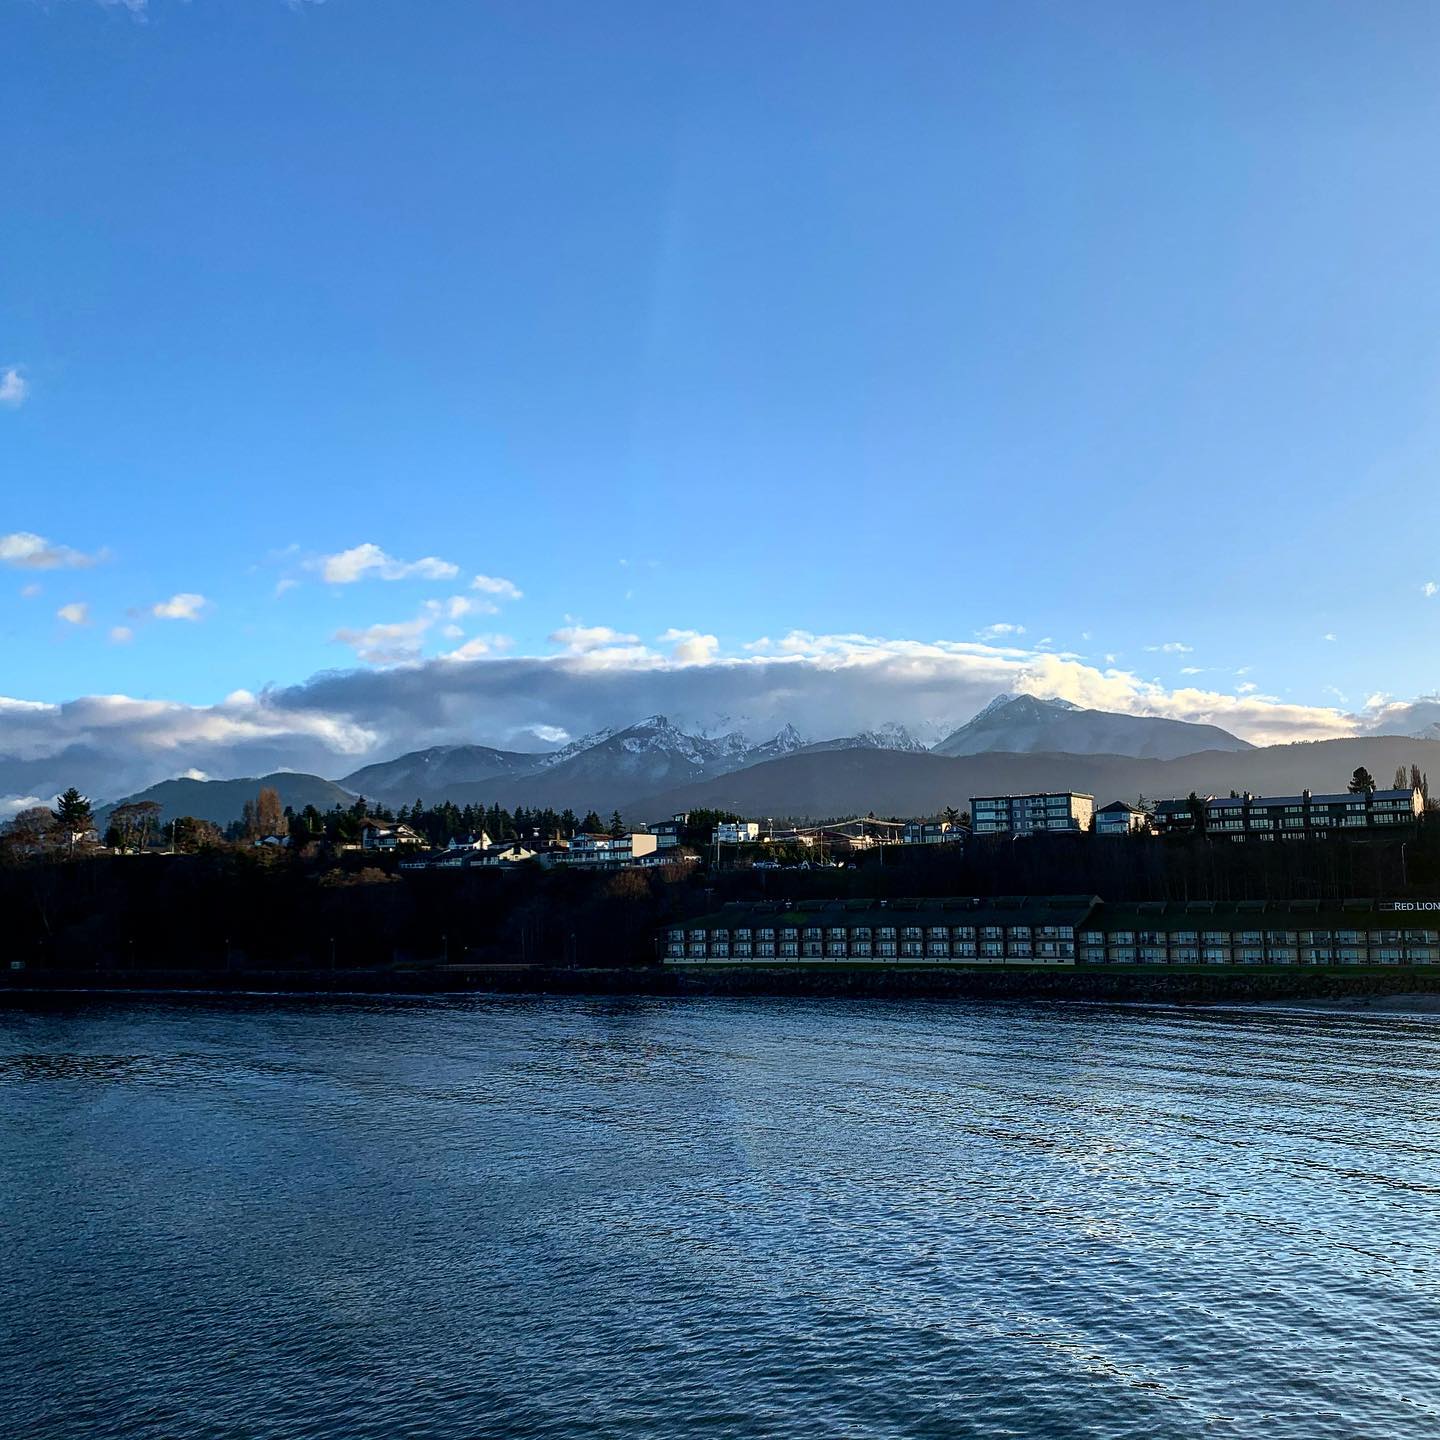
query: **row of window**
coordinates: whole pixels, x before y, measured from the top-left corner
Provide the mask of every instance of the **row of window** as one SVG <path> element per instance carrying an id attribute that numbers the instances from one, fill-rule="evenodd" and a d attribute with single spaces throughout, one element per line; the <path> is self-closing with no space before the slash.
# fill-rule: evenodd
<path id="1" fill-rule="evenodd" d="M 762 959 L 799 960 L 890 959 L 989 961 L 1003 960 L 1070 964 L 1077 958 L 1074 945 L 1067 942 L 1007 946 L 1001 942 L 961 942 L 881 941 L 871 942 L 765 941 L 727 943 L 669 942 L 666 956 L 672 960 L 743 960 Z M 1126 945 L 1105 947 L 1081 947 L 1078 958 L 1085 964 L 1431 964 L 1440 963 L 1440 945 L 1270 946 L 1263 945 L 1173 946 Z"/>
<path id="2" fill-rule="evenodd" d="M 1215 947 L 1178 947 L 1120 946 L 1107 948 L 1082 948 L 1079 959 L 1086 964 L 1208 964 L 1440 964 L 1440 946 L 1374 946 L 1276 947 L 1257 946 Z"/>
<path id="3" fill-rule="evenodd" d="M 1407 927 L 1403 929 L 1366 930 L 1247 930 L 1237 931 L 1215 930 L 1179 930 L 1171 932 L 1118 930 L 1106 932 L 1082 931 L 1081 942 L 1088 947 L 1111 945 L 1193 945 L 1199 943 L 1215 945 L 1231 944 L 1254 945 L 1320 945 L 1333 943 L 1343 945 L 1412 944 L 1431 945 L 1440 944 L 1440 930 Z"/>
<path id="4" fill-rule="evenodd" d="M 1005 940 L 1019 941 L 1073 939 L 1073 926 L 995 926 L 985 926 L 773 927 L 742 927 L 728 930 L 690 929 L 688 934 L 690 941 L 701 942 L 712 936 L 719 940 L 731 939 L 740 943 L 780 941 L 841 941 L 902 940 L 906 941 Z M 682 929 L 669 931 L 669 940 L 686 940 L 688 933 Z"/>

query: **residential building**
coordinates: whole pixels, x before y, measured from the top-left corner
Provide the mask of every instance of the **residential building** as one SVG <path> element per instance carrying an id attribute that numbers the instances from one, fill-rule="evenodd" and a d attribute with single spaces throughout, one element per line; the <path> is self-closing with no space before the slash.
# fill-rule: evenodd
<path id="1" fill-rule="evenodd" d="M 1401 788 L 1364 793 L 1315 794 L 1307 790 L 1297 795 L 1265 797 L 1247 793 L 1205 799 L 1205 832 L 1213 838 L 1265 841 L 1324 838 L 1331 835 L 1392 834 L 1397 826 L 1414 826 L 1422 816 L 1424 807 L 1420 789 Z M 1160 801 L 1155 810 L 1155 828 L 1159 834 L 1191 832 L 1195 827 L 1189 801 Z"/>
<path id="2" fill-rule="evenodd" d="M 819 963 L 993 965 L 1440 965 L 1440 901 L 1154 902 L 1109 904 L 1094 896 L 975 898 L 733 903 L 710 915 L 665 928 L 658 939 L 666 964 Z"/>
<path id="3" fill-rule="evenodd" d="M 452 837 L 446 846 L 446 850 L 474 850 L 483 851 L 489 848 L 493 843 L 489 834 L 483 831 L 476 835 L 472 835 Z"/>
<path id="4" fill-rule="evenodd" d="M 1151 813 L 1151 829 L 1157 835 L 1167 835 L 1194 832 L 1196 825 L 1196 815 L 1189 799 L 1169 799 L 1156 802 Z M 1207 803 L 1211 797 L 1206 796 L 1201 803 Z"/>
<path id="5" fill-rule="evenodd" d="M 1145 831 L 1150 818 L 1145 811 L 1124 801 L 1115 801 L 1095 811 L 1095 835 L 1100 836 L 1125 835 Z"/>
<path id="6" fill-rule="evenodd" d="M 712 835 L 712 840 L 714 844 L 734 845 L 758 843 L 760 836 L 760 827 L 757 821 L 736 821 L 717 824 Z"/>
<path id="7" fill-rule="evenodd" d="M 1094 812 L 1094 796 L 1075 792 L 1051 792 L 1012 796 L 975 797 L 971 799 L 972 830 L 975 835 L 996 834 L 1025 835 L 1050 832 L 1087 832 Z"/>
<path id="8" fill-rule="evenodd" d="M 901 843 L 906 845 L 925 844 L 962 843 L 966 833 L 964 827 L 947 821 L 922 821 L 916 820 L 904 823 L 900 837 Z"/>
<path id="9" fill-rule="evenodd" d="M 504 868 L 521 864 L 538 858 L 538 852 L 523 842 L 514 839 L 488 844 L 483 848 L 467 845 L 451 845 L 445 849 L 400 862 L 403 870 L 467 870 L 481 868 Z"/>
<path id="10" fill-rule="evenodd" d="M 681 812 L 674 815 L 668 820 L 650 824 L 648 828 L 650 833 L 656 837 L 658 848 L 663 851 L 680 846 L 689 818 L 688 812 Z"/>
<path id="11" fill-rule="evenodd" d="M 387 824 L 368 819 L 362 821 L 361 849 L 386 852 L 409 847 L 423 847 L 426 843 L 425 839 L 408 825 L 396 823 Z"/>
<path id="12" fill-rule="evenodd" d="M 617 837 L 606 834 L 577 834 L 572 838 L 568 851 L 555 855 L 560 863 L 592 868 L 622 868 L 658 851 L 658 839 L 653 833 L 634 832 Z"/>

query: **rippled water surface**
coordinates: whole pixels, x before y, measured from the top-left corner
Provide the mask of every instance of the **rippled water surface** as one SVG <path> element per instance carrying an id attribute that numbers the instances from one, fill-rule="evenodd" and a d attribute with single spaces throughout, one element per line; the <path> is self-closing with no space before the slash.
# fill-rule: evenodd
<path id="1" fill-rule="evenodd" d="M 126 1003 L 0 1013 L 0 1428 L 7 1437 L 427 1437 L 628 1436 L 1407 1437 L 1440 1435 L 1440 1019 L 1409 1017 L 804 1001 L 465 999 Z"/>

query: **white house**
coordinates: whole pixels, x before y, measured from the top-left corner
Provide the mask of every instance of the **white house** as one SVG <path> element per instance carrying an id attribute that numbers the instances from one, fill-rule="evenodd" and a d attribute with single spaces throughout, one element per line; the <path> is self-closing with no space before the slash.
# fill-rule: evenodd
<path id="1" fill-rule="evenodd" d="M 364 850 L 391 851 L 412 846 L 422 846 L 426 843 L 423 837 L 406 824 L 382 824 L 369 819 L 362 823 L 361 845 Z"/>
<path id="2" fill-rule="evenodd" d="M 1123 801 L 1115 801 L 1095 811 L 1095 835 L 1100 836 L 1110 836 L 1123 835 L 1145 831 L 1149 817 L 1144 811 Z"/>
<path id="3" fill-rule="evenodd" d="M 760 835 L 760 827 L 758 822 L 750 821 L 721 822 L 716 826 L 713 835 L 713 842 L 718 844 L 735 845 L 757 843 Z"/>

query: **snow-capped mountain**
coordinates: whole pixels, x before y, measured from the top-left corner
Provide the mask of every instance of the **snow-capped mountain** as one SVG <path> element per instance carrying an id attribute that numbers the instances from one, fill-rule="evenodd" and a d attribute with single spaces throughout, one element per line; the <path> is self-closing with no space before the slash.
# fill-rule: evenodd
<path id="1" fill-rule="evenodd" d="M 934 747 L 935 754 L 954 757 L 996 752 L 1023 753 L 1103 754 L 1156 759 L 1172 759 L 1205 751 L 1239 751 L 1254 748 L 1247 742 L 1218 727 L 1158 717 L 1143 717 L 1081 708 L 1062 700 L 1045 700 L 1025 695 L 999 695 L 972 719 Z"/>
<path id="2" fill-rule="evenodd" d="M 366 766 L 345 776 L 336 782 L 352 793 L 385 800 L 397 796 L 396 803 L 408 803 L 418 796 L 443 796 L 454 786 L 515 777 L 531 773 L 552 757 L 547 754 L 506 751 L 478 745 L 447 745 L 418 750 L 389 761 Z"/>
<path id="3" fill-rule="evenodd" d="M 654 715 L 625 728 L 596 731 L 548 753 L 508 752 L 480 746 L 433 747 L 360 769 L 340 781 L 346 788 L 390 804 L 408 803 L 418 796 L 430 803 L 440 799 L 493 799 L 524 793 L 529 804 L 588 805 L 590 796 L 634 796 L 710 779 L 748 766 L 785 757 L 805 747 L 804 738 L 789 724 L 765 742 L 755 743 L 737 731 L 709 738 L 684 731 L 664 715 Z"/>

